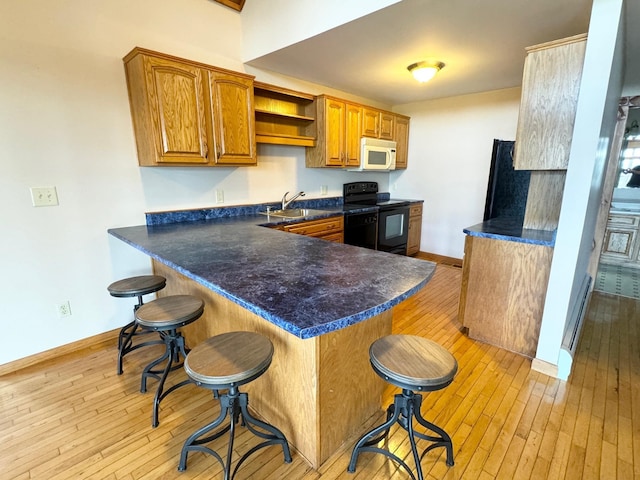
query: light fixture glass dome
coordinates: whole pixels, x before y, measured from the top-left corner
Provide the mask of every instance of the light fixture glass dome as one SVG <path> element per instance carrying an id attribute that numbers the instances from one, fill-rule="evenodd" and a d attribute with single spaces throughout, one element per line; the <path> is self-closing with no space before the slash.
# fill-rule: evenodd
<path id="1" fill-rule="evenodd" d="M 446 65 L 442 62 L 437 61 L 433 62 L 421 61 L 410 65 L 407 68 L 412 74 L 416 80 L 422 83 L 428 82 Z"/>

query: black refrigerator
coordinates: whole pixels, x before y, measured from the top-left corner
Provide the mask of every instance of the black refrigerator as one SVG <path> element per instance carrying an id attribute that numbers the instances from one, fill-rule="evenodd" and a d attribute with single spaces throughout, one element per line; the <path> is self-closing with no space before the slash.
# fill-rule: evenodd
<path id="1" fill-rule="evenodd" d="M 484 220 L 507 217 L 520 220 L 524 219 L 531 172 L 527 170 L 514 170 L 513 165 L 513 150 L 515 142 L 494 139 L 493 148 L 485 207 Z"/>

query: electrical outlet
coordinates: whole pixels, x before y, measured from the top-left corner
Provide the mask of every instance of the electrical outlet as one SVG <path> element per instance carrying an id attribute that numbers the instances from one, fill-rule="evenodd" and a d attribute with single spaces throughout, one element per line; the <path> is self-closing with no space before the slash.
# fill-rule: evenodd
<path id="1" fill-rule="evenodd" d="M 58 318 L 63 318 L 71 316 L 71 313 L 70 302 L 68 301 L 63 302 L 63 303 L 56 305 L 57 315 L 58 313 Z"/>
<path id="2" fill-rule="evenodd" d="M 320 191 L 321 195 L 327 195 L 328 193 L 328 186 L 326 185 L 321 185 Z"/>
<path id="3" fill-rule="evenodd" d="M 219 203 L 224 203 L 224 191 L 221 189 L 216 189 L 216 203 L 221 204 Z"/>
<path id="4" fill-rule="evenodd" d="M 32 200 L 32 205 L 36 207 L 43 206 L 56 206 L 59 204 L 56 189 L 53 185 L 50 187 L 31 187 L 30 189 Z"/>

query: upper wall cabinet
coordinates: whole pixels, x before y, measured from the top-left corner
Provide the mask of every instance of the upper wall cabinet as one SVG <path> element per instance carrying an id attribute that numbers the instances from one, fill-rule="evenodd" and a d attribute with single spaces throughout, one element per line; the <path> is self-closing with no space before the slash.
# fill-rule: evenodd
<path id="1" fill-rule="evenodd" d="M 339 99 L 322 95 L 317 98 L 316 107 L 317 142 L 315 148 L 306 148 L 306 167 L 357 167 L 360 163 L 360 140 L 362 121 L 362 108 L 358 105 Z"/>
<path id="2" fill-rule="evenodd" d="M 316 112 L 315 101 L 315 96 L 309 94 L 259 82 L 254 82 L 255 121 L 256 125 L 256 143 L 263 143 L 311 147 L 315 146 L 316 137 L 315 116 Z"/>
<path id="3" fill-rule="evenodd" d="M 362 137 L 370 137 L 388 140 L 393 140 L 395 119 L 393 114 L 368 107 L 363 107 Z"/>
<path id="4" fill-rule="evenodd" d="M 306 167 L 358 167 L 360 162 L 361 137 L 366 136 L 396 141 L 396 169 L 407 168 L 407 161 L 410 118 L 405 116 L 383 111 L 341 99 L 325 95 L 319 95 L 316 101 L 316 112 L 315 123 L 317 131 L 317 140 L 315 148 L 307 148 L 306 155 Z"/>
<path id="5" fill-rule="evenodd" d="M 136 48 L 124 58 L 133 123 L 140 166 L 193 166 L 256 165 L 255 128 L 253 109 L 253 77 L 142 49 Z"/>
<path id="6" fill-rule="evenodd" d="M 409 133 L 410 117 L 399 115 L 396 114 L 394 120 L 394 131 L 393 140 L 397 142 L 396 149 L 396 169 L 406 169 L 408 165 L 408 153 Z"/>
<path id="7" fill-rule="evenodd" d="M 514 168 L 526 170 L 562 170 L 567 168 L 573 133 L 574 123 L 586 45 L 586 33 L 572 37 L 527 48 L 523 77 L 521 101 L 516 138 L 514 157 Z"/>

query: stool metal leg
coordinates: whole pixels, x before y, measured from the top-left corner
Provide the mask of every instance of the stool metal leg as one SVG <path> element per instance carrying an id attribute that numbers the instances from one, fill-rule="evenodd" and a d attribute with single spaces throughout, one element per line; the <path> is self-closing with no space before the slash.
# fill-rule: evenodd
<path id="1" fill-rule="evenodd" d="M 147 335 L 154 332 L 152 330 L 140 329 L 138 323 L 135 319 L 123 327 L 119 330 L 118 341 L 117 374 L 120 375 L 123 373 L 123 357 L 127 354 L 142 347 L 164 343 L 162 339 L 140 343 L 136 345 L 133 345 L 133 337 L 140 335 Z M 143 304 L 142 296 L 138 296 L 138 304 L 134 305 L 133 311 L 135 317 L 135 313 Z"/>
<path id="2" fill-rule="evenodd" d="M 395 394 L 394 403 L 387 411 L 387 420 L 381 425 L 372 429 L 361 437 L 354 447 L 347 471 L 351 473 L 355 472 L 358 455 L 362 452 L 380 453 L 391 459 L 407 470 L 412 480 L 416 480 L 416 477 L 407 464 L 400 458 L 388 450 L 375 446 L 380 440 L 387 437 L 389 430 L 393 424 L 397 423 L 408 432 L 412 453 L 416 466 L 417 480 L 424 480 L 421 464 L 422 458 L 431 450 L 438 447 L 446 447 L 448 467 L 453 465 L 453 448 L 451 438 L 444 430 L 423 418 L 420 412 L 422 397 L 409 390 L 403 390 L 402 394 Z M 415 439 L 417 438 L 433 442 L 419 455 Z M 439 436 L 428 435 L 414 430 L 413 423 L 414 418 L 418 424 L 435 433 Z"/>
<path id="3" fill-rule="evenodd" d="M 175 329 L 162 333 L 163 342 L 166 346 L 164 354 L 146 366 L 142 373 L 141 382 L 141 392 L 145 394 L 147 378 L 152 377 L 159 380 L 153 402 L 152 425 L 154 428 L 158 426 L 159 408 L 160 402 L 171 392 L 185 385 L 193 383 L 190 379 L 185 380 L 174 385 L 164 392 L 164 386 L 167 378 L 170 372 L 182 368 L 184 360 L 187 354 L 184 342 L 184 337 Z M 162 371 L 153 369 L 159 365 L 166 360 L 166 365 Z"/>
<path id="4" fill-rule="evenodd" d="M 292 459 L 286 438 L 280 430 L 273 426 L 257 419 L 248 412 L 248 394 L 239 392 L 237 387 L 231 387 L 226 394 L 218 394 L 221 410 L 219 417 L 209 424 L 192 434 L 185 442 L 182 447 L 178 471 L 186 471 L 188 452 L 192 450 L 208 453 L 214 456 L 224 469 L 224 480 L 232 480 L 240 467 L 250 455 L 267 446 L 277 444 L 282 445 L 285 463 L 291 463 Z M 231 473 L 231 466 L 236 424 L 241 415 L 243 424 L 255 435 L 265 440 L 252 448 L 241 457 Z M 218 438 L 229 431 L 229 441 L 225 463 L 218 453 L 203 445 Z M 228 415 L 230 423 L 212 435 L 206 435 L 221 425 Z M 258 430 L 255 427 L 265 430 L 268 434 Z"/>

